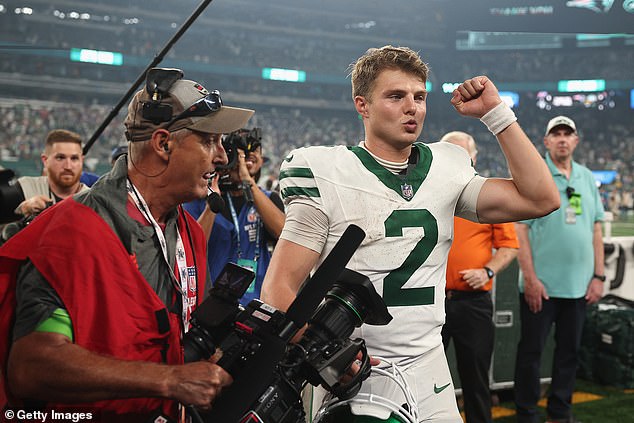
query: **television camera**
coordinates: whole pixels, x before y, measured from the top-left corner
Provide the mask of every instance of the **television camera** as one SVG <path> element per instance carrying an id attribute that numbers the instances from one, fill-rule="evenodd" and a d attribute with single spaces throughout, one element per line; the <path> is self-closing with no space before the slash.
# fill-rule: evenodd
<path id="1" fill-rule="evenodd" d="M 231 264 L 227 266 L 210 291 L 210 295 L 192 315 L 190 329 L 184 339 L 186 361 L 209 359 L 218 346 L 223 353 L 218 363 L 234 377 L 234 383 L 223 391 L 210 413 L 202 415 L 201 420 L 209 422 L 292 423 L 305 421 L 300 392 L 306 384 L 321 385 L 334 396 L 341 398 L 351 398 L 359 391 L 362 380 L 368 376 L 370 371 L 369 357 L 362 339 L 348 339 L 354 329 L 362 324 L 386 325 L 392 318 L 382 300 L 367 277 L 344 267 L 365 236 L 361 228 L 351 225 L 314 275 L 305 282 L 296 299 L 285 313 L 258 300 L 252 300 L 244 310 L 239 305 L 238 301 L 254 276 L 250 270 Z M 345 383 L 341 380 L 360 354 L 361 370 Z M 307 328 L 298 342 L 289 344 L 290 339 L 308 322 Z"/>
<path id="2" fill-rule="evenodd" d="M 235 191 L 242 191 L 247 202 L 253 203 L 253 196 L 250 184 L 244 181 L 239 181 L 233 180 L 229 171 L 237 168 L 238 164 L 238 150 L 242 150 L 246 156 L 261 146 L 262 135 L 261 128 L 255 127 L 250 130 L 243 128 L 233 132 L 224 137 L 222 143 L 227 155 L 228 161 L 227 165 L 221 165 L 217 166 L 220 174 L 219 185 L 222 192 Z M 259 180 L 260 169 L 254 179 Z"/>
<path id="3" fill-rule="evenodd" d="M 237 165 L 238 149 L 243 150 L 247 154 L 254 151 L 261 146 L 262 135 L 262 131 L 260 127 L 255 127 L 250 130 L 243 128 L 233 132 L 225 136 L 222 142 L 224 148 L 227 154 L 228 162 L 226 165 L 218 166 L 219 168 L 228 169 L 232 169 Z"/>

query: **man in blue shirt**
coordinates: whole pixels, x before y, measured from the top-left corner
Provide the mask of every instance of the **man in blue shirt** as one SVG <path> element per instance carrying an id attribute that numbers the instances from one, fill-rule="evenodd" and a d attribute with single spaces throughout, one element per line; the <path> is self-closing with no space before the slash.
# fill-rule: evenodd
<path id="1" fill-rule="evenodd" d="M 590 170 L 573 160 L 572 155 L 579 141 L 575 123 L 569 117 L 557 116 L 549 121 L 544 139 L 547 152 L 545 159 L 560 193 L 561 207 L 547 216 L 517 223 L 516 230 L 520 246 L 518 258 L 521 271 L 519 283 L 520 297 L 521 336 L 517 351 L 514 384 L 518 423 L 538 422 L 537 405 L 540 395 L 539 376 L 541 356 L 550 328 L 554 323 L 556 347 L 553 360 L 552 379 L 547 407 L 548 422 L 576 422 L 571 413 L 571 399 L 574 388 L 580 342 L 587 304 L 595 303 L 601 298 L 605 279 L 601 220 L 605 215 L 595 180 Z"/>

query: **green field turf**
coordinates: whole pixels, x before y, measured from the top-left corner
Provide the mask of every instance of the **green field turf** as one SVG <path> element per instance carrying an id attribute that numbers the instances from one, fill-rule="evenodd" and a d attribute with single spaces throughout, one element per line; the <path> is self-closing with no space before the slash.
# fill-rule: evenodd
<path id="1" fill-rule="evenodd" d="M 615 220 L 612 224 L 612 236 L 634 236 L 634 213 L 624 217 L 621 216 Z M 632 420 L 634 422 L 634 416 Z"/>
<path id="2" fill-rule="evenodd" d="M 634 389 L 627 390 L 599 385 L 583 380 L 578 380 L 573 398 L 573 413 L 576 419 L 584 423 L 629 423 L 634 421 Z M 501 403 L 492 409 L 495 423 L 514 423 L 516 420 L 511 390 L 499 393 Z M 545 418 L 545 399 L 540 400 L 541 416 Z"/>

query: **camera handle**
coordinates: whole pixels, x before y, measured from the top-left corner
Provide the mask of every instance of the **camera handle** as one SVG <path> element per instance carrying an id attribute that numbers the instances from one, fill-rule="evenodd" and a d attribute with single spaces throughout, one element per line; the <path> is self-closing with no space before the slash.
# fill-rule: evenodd
<path id="1" fill-rule="evenodd" d="M 354 375 L 348 383 L 344 384 L 337 383 L 333 386 L 327 388 L 333 395 L 343 400 L 344 400 L 354 397 L 359 391 L 361 387 L 361 383 L 369 376 L 371 371 L 370 358 L 365 345 L 365 340 L 358 338 L 350 341 L 352 342 L 339 352 L 343 359 L 350 359 L 347 357 L 356 356 L 358 352 L 363 353 L 359 364 L 360 368 L 358 372 Z"/>

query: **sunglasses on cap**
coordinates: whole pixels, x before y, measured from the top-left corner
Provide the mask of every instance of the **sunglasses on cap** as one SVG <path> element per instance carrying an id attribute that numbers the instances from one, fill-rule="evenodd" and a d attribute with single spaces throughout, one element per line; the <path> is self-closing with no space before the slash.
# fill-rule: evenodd
<path id="1" fill-rule="evenodd" d="M 206 96 L 198 100 L 179 114 L 171 119 L 164 125 L 162 125 L 162 129 L 167 129 L 177 121 L 183 119 L 194 117 L 200 117 L 208 115 L 218 111 L 222 108 L 223 104 L 219 90 L 213 90 Z"/>

